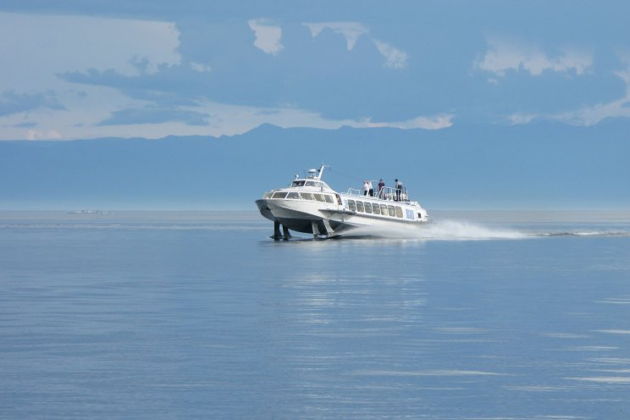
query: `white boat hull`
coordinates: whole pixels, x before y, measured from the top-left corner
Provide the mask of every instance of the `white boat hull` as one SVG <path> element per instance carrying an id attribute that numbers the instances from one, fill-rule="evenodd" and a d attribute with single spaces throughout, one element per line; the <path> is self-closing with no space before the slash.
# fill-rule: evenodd
<path id="1" fill-rule="evenodd" d="M 343 206 L 326 203 L 271 199 L 258 199 L 256 203 L 262 215 L 268 219 L 278 223 L 293 231 L 331 237 L 350 235 L 354 236 L 356 228 L 372 228 L 376 230 L 385 230 L 389 228 L 405 226 L 417 226 L 427 222 L 420 220 L 409 220 L 390 217 L 384 217 L 347 211 Z M 332 231 L 328 231 L 326 224 Z M 315 224 L 315 233 L 313 224 Z"/>

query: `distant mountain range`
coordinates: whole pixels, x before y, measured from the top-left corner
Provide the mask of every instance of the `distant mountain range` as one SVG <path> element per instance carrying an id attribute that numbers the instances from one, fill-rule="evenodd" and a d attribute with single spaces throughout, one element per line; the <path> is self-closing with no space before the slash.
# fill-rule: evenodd
<path id="1" fill-rule="evenodd" d="M 436 131 L 382 128 L 325 130 L 305 128 L 284 129 L 266 124 L 244 134 L 230 137 L 168 137 L 159 140 L 110 138 L 70 141 L 0 141 L 0 209 L 154 208 L 173 209 L 254 209 L 253 201 L 266 190 L 288 184 L 295 173 L 325 163 L 331 166 L 323 178 L 335 189 L 344 190 L 350 186 L 360 188 L 363 179 L 384 179 L 390 186 L 397 177 L 406 184 L 412 195 L 429 208 L 470 209 L 630 208 L 630 124 L 621 120 L 612 120 L 593 127 L 577 127 L 547 122 L 516 126 L 459 125 Z"/>

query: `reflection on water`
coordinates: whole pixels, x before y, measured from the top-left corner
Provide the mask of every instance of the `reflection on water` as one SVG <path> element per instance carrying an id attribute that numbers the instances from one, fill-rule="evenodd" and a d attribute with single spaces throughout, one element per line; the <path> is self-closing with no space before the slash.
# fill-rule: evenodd
<path id="1" fill-rule="evenodd" d="M 78 220 L 82 215 L 43 218 L 11 216 L 0 220 L 0 373 L 0 417 L 267 418 L 364 418 L 401 417 L 439 419 L 628 418 L 630 386 L 630 240 L 616 236 L 563 236 L 475 241 L 406 239 L 274 242 L 268 239 L 269 224 L 254 218 L 231 219 L 224 215 L 149 217 L 134 215 L 104 220 Z M 593 227 L 513 222 L 504 217 L 504 225 L 494 231 L 526 232 L 587 231 Z M 616 229 L 628 229 L 615 217 Z"/>

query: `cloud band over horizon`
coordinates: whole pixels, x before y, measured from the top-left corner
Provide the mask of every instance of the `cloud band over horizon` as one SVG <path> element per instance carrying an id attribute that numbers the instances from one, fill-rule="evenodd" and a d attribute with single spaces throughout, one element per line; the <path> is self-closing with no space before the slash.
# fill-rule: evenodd
<path id="1" fill-rule="evenodd" d="M 443 27 L 408 23 L 408 17 L 401 17 L 399 24 L 387 19 L 338 19 L 333 7 L 329 19 L 309 20 L 299 17 L 290 18 L 272 13 L 206 22 L 193 16 L 115 18 L 111 16 L 72 14 L 62 7 L 56 15 L 33 10 L 3 11 L 0 5 L 0 51 L 7 64 L 0 69 L 0 139 L 69 139 L 111 136 L 155 138 L 173 134 L 229 135 L 245 132 L 265 122 L 284 127 L 338 128 L 342 126 L 437 130 L 462 122 L 489 124 L 528 124 L 537 120 L 551 120 L 574 125 L 596 125 L 609 118 L 630 118 L 628 65 L 616 39 L 602 39 L 596 45 L 580 39 L 570 42 L 558 35 L 552 26 L 536 29 L 547 36 L 531 38 L 520 34 L 525 26 L 513 25 L 509 31 L 495 28 L 488 37 L 488 24 L 461 23 L 456 11 L 444 16 Z M 419 5 L 408 13 L 441 15 L 440 5 L 431 10 Z M 464 42 L 459 35 L 465 31 L 476 34 Z M 554 7 L 544 12 L 554 16 Z M 499 10 L 495 19 L 504 17 Z"/>

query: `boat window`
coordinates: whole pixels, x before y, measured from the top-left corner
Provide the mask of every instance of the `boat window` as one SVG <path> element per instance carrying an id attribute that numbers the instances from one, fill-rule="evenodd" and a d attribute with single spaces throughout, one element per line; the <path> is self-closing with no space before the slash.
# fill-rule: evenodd
<path id="1" fill-rule="evenodd" d="M 388 213 L 387 205 L 383 204 L 380 205 L 381 213 L 383 215 L 387 215 Z"/>
<path id="2" fill-rule="evenodd" d="M 378 203 L 373 203 L 372 208 L 373 206 L 373 213 L 376 214 L 380 214 L 380 207 Z"/>
<path id="3" fill-rule="evenodd" d="M 406 214 L 406 218 L 412 220 L 414 219 L 414 211 L 410 209 L 407 209 L 405 210 Z"/>
<path id="4" fill-rule="evenodd" d="M 334 203 L 332 196 L 328 195 L 324 195 L 325 201 L 328 203 Z"/>
<path id="5" fill-rule="evenodd" d="M 275 192 L 272 197 L 274 199 L 284 199 L 287 195 L 287 193 L 285 192 Z"/>
<path id="6" fill-rule="evenodd" d="M 348 200 L 348 207 L 350 211 L 356 211 L 356 208 L 355 201 L 351 200 Z"/>
<path id="7" fill-rule="evenodd" d="M 365 211 L 364 209 L 363 202 L 359 201 L 356 202 L 357 207 L 357 211 L 359 212 L 363 212 Z"/>
<path id="8" fill-rule="evenodd" d="M 335 197 L 336 195 L 338 205 L 342 205 L 342 201 L 340 196 L 339 194 L 335 194 Z"/>
<path id="9" fill-rule="evenodd" d="M 396 217 L 400 218 L 404 217 L 403 216 L 402 208 L 397 206 L 395 208 Z"/>
<path id="10" fill-rule="evenodd" d="M 299 193 L 295 192 L 289 192 L 287 196 L 287 198 L 292 199 L 300 199 Z"/>
<path id="11" fill-rule="evenodd" d="M 305 184 L 307 186 L 315 186 L 315 183 L 312 181 L 306 181 Z"/>
<path id="12" fill-rule="evenodd" d="M 313 194 L 315 198 L 317 201 L 321 201 L 321 202 L 325 201 L 323 195 L 321 194 L 316 194 L 318 193 L 314 194 Z"/>
<path id="13" fill-rule="evenodd" d="M 293 187 L 299 187 L 304 186 L 305 182 L 306 181 L 300 180 L 295 180 L 297 181 L 293 181 L 292 184 Z"/>
<path id="14" fill-rule="evenodd" d="M 365 208 L 365 212 L 371 214 L 372 212 L 372 207 L 371 203 L 367 202 L 364 203 Z"/>
<path id="15" fill-rule="evenodd" d="M 389 205 L 388 208 L 388 212 L 389 216 L 394 217 L 395 215 L 395 213 L 394 206 Z"/>
<path id="16" fill-rule="evenodd" d="M 310 193 L 302 192 L 300 193 L 303 199 L 308 200 L 314 200 L 314 198 L 312 194 Z"/>

